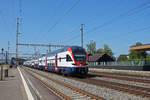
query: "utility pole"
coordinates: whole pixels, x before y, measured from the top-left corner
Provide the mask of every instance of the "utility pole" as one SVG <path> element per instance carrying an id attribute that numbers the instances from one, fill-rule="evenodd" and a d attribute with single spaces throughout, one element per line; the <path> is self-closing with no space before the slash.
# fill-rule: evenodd
<path id="1" fill-rule="evenodd" d="M 20 34 L 19 31 L 19 18 L 17 18 L 17 24 L 16 37 L 16 67 L 18 64 L 18 35 Z"/>
<path id="2" fill-rule="evenodd" d="M 34 57 L 37 58 L 37 54 L 36 47 L 34 47 Z"/>
<path id="3" fill-rule="evenodd" d="M 49 47 L 48 45 L 49 48 L 48 51 L 50 54 L 51 50 L 51 45 L 49 43 Z"/>
<path id="4" fill-rule="evenodd" d="M 84 24 L 81 24 L 81 30 L 80 28 L 81 32 L 81 47 L 83 47 L 83 30 Z"/>
<path id="5" fill-rule="evenodd" d="M 10 46 L 10 42 L 8 40 L 8 49 L 7 54 L 9 60 L 9 52 Z"/>
<path id="6" fill-rule="evenodd" d="M 5 55 L 6 59 L 5 57 L 5 63 L 8 64 L 8 52 L 6 50 L 6 57 Z"/>

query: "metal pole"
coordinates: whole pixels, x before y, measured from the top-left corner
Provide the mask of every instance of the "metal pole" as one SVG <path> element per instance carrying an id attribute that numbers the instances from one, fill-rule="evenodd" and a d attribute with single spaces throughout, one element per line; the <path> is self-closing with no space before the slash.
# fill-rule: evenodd
<path id="1" fill-rule="evenodd" d="M 8 52 L 6 50 L 6 60 L 5 61 L 7 65 L 8 63 Z"/>
<path id="2" fill-rule="evenodd" d="M 1 80 L 3 80 L 3 65 L 1 65 Z M 2 64 L 3 62 L 3 53 L 4 49 L 2 47 Z"/>
<path id="3" fill-rule="evenodd" d="M 9 52 L 10 46 L 10 42 L 8 40 L 8 50 L 7 55 L 9 60 Z"/>
<path id="4" fill-rule="evenodd" d="M 80 28 L 81 32 L 81 47 L 83 47 L 83 30 L 84 24 L 81 24 L 81 30 Z"/>
<path id="5" fill-rule="evenodd" d="M 16 68 L 18 64 L 18 40 L 19 28 L 19 18 L 17 18 L 17 24 L 16 37 Z"/>
<path id="6" fill-rule="evenodd" d="M 3 66 L 1 66 L 1 80 L 3 80 Z"/>
<path id="7" fill-rule="evenodd" d="M 51 52 L 51 44 L 49 44 L 49 51 L 47 52 Z"/>

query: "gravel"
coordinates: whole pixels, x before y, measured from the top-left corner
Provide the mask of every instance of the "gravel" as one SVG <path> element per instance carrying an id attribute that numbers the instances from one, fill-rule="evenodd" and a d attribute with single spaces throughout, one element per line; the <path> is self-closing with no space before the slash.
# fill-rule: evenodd
<path id="1" fill-rule="evenodd" d="M 109 100 L 149 100 L 149 98 L 143 97 L 127 93 L 115 90 L 108 88 L 100 87 L 95 85 L 89 84 L 82 82 L 66 78 L 63 77 L 56 74 L 50 73 L 48 73 L 43 71 L 35 70 L 37 71 L 54 79 L 56 79 L 60 81 L 64 82 L 73 86 L 89 92 L 90 93 L 100 97 L 106 98 L 104 99 Z"/>
<path id="2" fill-rule="evenodd" d="M 138 76 L 140 77 L 136 76 L 126 75 L 121 75 L 117 74 L 119 75 L 115 74 L 111 74 L 103 73 L 99 73 L 99 75 L 103 77 L 103 75 L 110 76 L 119 77 L 124 78 L 128 78 L 139 79 L 146 80 L 150 80 L 150 77 L 146 77 Z M 93 73 L 92 71 L 91 75 Z M 94 74 L 95 74 L 95 73 L 94 72 Z M 97 74 L 98 74 L 98 73 L 97 72 Z"/>
<path id="3" fill-rule="evenodd" d="M 69 88 L 63 86 L 56 83 L 41 76 L 35 73 L 31 73 L 33 74 L 37 77 L 41 79 L 43 81 L 49 84 L 49 85 L 53 87 L 62 93 L 70 97 L 71 99 L 76 100 L 89 100 L 87 99 L 92 100 L 90 98 L 77 92 L 72 90 Z"/>
<path id="4" fill-rule="evenodd" d="M 114 82 L 124 84 L 136 86 L 147 88 L 149 88 L 150 86 L 150 84 L 146 83 L 142 83 L 130 81 L 121 80 L 115 79 L 106 78 L 102 77 L 95 77 L 94 79 L 107 81 L 110 82 Z"/>

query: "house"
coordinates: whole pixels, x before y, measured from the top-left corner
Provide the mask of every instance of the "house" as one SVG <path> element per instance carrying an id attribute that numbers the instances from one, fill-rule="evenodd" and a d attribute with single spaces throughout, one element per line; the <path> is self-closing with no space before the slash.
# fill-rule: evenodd
<path id="1" fill-rule="evenodd" d="M 88 62 L 107 62 L 114 61 L 114 59 L 110 56 L 104 53 L 102 54 L 96 53 L 98 54 L 89 54 L 88 57 Z"/>

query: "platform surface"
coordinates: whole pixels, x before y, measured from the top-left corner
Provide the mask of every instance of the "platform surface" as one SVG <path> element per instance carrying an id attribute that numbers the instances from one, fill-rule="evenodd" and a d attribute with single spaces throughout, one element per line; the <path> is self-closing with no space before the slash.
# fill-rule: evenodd
<path id="1" fill-rule="evenodd" d="M 24 87 L 22 83 L 22 81 L 19 74 L 18 70 L 15 68 L 11 68 L 13 69 L 9 69 L 8 74 L 9 72 L 9 77 L 5 78 L 4 77 L 2 81 L 0 81 L 0 100 L 28 100 L 27 97 L 26 93 L 25 92 Z"/>
<path id="2" fill-rule="evenodd" d="M 33 98 L 32 100 L 56 100 L 61 100 L 60 97 L 59 97 L 49 90 L 47 87 L 27 73 L 21 68 L 19 66 L 19 71 L 18 68 L 9 68 L 8 75 L 8 77 L 3 79 L 4 80 L 0 81 L 0 100 L 30 100 L 29 96 L 27 92 L 29 92 L 30 91 L 32 96 Z M 26 91 L 23 80 L 20 74 L 21 71 L 23 77 L 26 82 L 27 86 L 26 89 L 28 86 L 29 90 L 29 91 Z"/>

